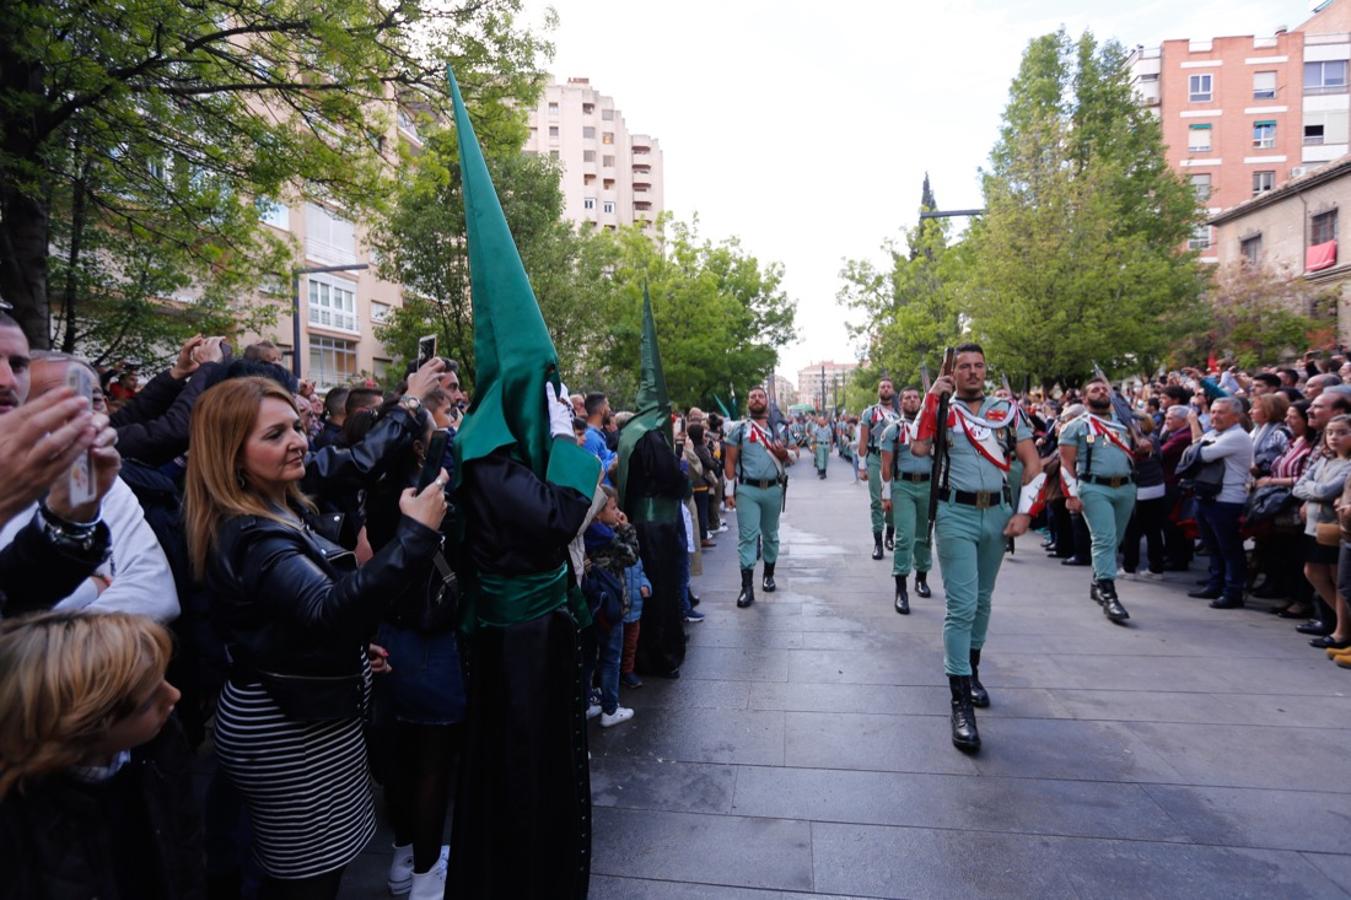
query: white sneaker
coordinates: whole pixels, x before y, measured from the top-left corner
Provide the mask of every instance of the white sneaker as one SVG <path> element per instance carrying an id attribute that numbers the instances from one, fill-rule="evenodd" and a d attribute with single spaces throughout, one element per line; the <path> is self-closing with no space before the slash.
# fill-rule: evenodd
<path id="1" fill-rule="evenodd" d="M 729 530 L 727 524 L 720 524 L 719 528 L 717 529 L 716 533 L 724 533 Z"/>
<path id="2" fill-rule="evenodd" d="M 390 894 L 396 896 L 408 893 L 412 886 L 414 864 L 413 857 L 413 848 L 411 844 L 404 846 L 393 845 L 393 856 L 387 876 L 387 884 Z"/>
<path id="3" fill-rule="evenodd" d="M 444 900 L 448 866 L 448 860 L 446 855 L 442 855 L 427 873 L 413 873 L 412 878 L 412 884 L 408 900 Z"/>
<path id="4" fill-rule="evenodd" d="M 602 708 L 600 704 L 596 703 L 589 705 L 586 712 L 586 720 L 594 719 L 594 718 L 602 714 Z"/>
<path id="5" fill-rule="evenodd" d="M 608 728 L 621 723 L 630 719 L 634 716 L 634 709 L 621 707 L 616 707 L 614 714 L 602 714 L 600 723 L 602 727 Z"/>

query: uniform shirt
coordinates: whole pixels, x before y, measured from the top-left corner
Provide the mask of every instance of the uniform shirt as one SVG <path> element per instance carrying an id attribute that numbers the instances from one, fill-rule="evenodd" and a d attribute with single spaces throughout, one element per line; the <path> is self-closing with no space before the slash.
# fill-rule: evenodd
<path id="1" fill-rule="evenodd" d="M 868 447 L 870 451 L 877 449 L 880 438 L 887 426 L 897 419 L 897 415 L 894 409 L 879 403 L 866 408 L 860 418 L 860 427 L 867 424 L 868 430 Z"/>
<path id="2" fill-rule="evenodd" d="M 1086 416 L 1081 416 L 1064 427 L 1060 436 L 1060 444 L 1074 447 L 1077 451 L 1075 473 L 1078 479 L 1090 474 L 1108 478 L 1129 475 L 1132 470 L 1132 458 L 1105 435 L 1097 433 Z M 1122 444 L 1129 446 L 1129 433 L 1127 427 L 1110 414 L 1097 418 L 1100 423 L 1111 430 Z M 1092 447 L 1090 472 L 1089 451 Z"/>
<path id="3" fill-rule="evenodd" d="M 932 471 L 932 457 L 916 457 L 911 450 L 911 442 L 914 436 L 913 426 L 901 418 L 887 426 L 878 442 L 878 449 L 882 452 L 894 453 L 894 471 L 904 473 L 927 473 Z M 899 441 L 902 426 L 912 431 L 905 441 Z"/>
<path id="4" fill-rule="evenodd" d="M 824 426 L 815 426 L 813 429 L 813 440 L 819 444 L 828 444 L 831 442 L 832 430 L 829 425 Z"/>
<path id="5" fill-rule="evenodd" d="M 949 470 L 948 483 L 951 490 L 993 492 L 1002 490 L 1006 482 L 1005 472 L 984 456 L 967 436 L 956 410 L 950 408 L 947 432 Z M 991 423 L 1001 423 L 995 430 L 994 439 L 997 444 L 995 452 L 1007 460 L 1008 430 L 1013 427 L 1015 443 L 1032 437 L 1032 432 L 1024 416 L 1015 416 L 1011 402 L 1005 399 L 985 397 L 974 415 Z M 976 438 L 982 437 L 987 429 L 970 424 Z M 963 402 L 953 397 L 951 402 L 954 406 Z M 964 408 L 969 411 L 970 407 L 963 403 Z M 927 433 L 933 429 L 921 429 Z"/>
<path id="6" fill-rule="evenodd" d="M 736 477 L 752 481 L 775 480 L 779 479 L 779 467 L 759 436 L 752 440 L 751 432 L 752 428 L 758 428 L 761 436 L 769 436 L 773 434 L 770 428 L 757 426 L 744 420 L 734 426 L 725 439 L 728 444 L 738 447 L 739 456 L 735 466 Z M 782 442 L 787 434 L 786 428 L 780 423 L 776 439 Z"/>

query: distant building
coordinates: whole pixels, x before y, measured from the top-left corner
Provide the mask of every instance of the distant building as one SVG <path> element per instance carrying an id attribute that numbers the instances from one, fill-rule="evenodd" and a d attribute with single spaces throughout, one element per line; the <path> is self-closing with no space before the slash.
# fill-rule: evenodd
<path id="1" fill-rule="evenodd" d="M 797 391 L 799 402 L 819 405 L 824 396 L 827 406 L 833 406 L 837 396 L 842 404 L 846 386 L 852 374 L 859 367 L 856 362 L 837 363 L 832 361 L 824 361 L 809 364 L 798 371 Z"/>
<path id="2" fill-rule="evenodd" d="M 566 84 L 549 84 L 529 116 L 530 131 L 524 151 L 549 156 L 563 163 L 564 218 L 577 223 L 590 222 L 605 228 L 653 222 L 664 207 L 663 178 L 663 155 L 657 140 L 649 135 L 631 133 L 614 100 L 592 88 L 587 78 L 569 78 Z"/>
<path id="3" fill-rule="evenodd" d="M 1281 27 L 1272 35 L 1168 40 L 1154 48 L 1137 47 L 1130 55 L 1133 83 L 1141 103 L 1160 119 L 1169 164 L 1189 181 L 1212 216 L 1277 187 L 1349 152 L 1348 117 L 1351 113 L 1348 66 L 1351 61 L 1351 0 L 1326 0 L 1310 19 L 1291 31 Z M 1210 223 L 1200 225 L 1188 244 L 1208 262 L 1218 261 Z"/>
<path id="4" fill-rule="evenodd" d="M 792 383 L 782 375 L 774 374 L 770 383 L 764 385 L 771 398 L 782 410 L 786 411 L 788 407 L 799 402 L 798 393 Z"/>

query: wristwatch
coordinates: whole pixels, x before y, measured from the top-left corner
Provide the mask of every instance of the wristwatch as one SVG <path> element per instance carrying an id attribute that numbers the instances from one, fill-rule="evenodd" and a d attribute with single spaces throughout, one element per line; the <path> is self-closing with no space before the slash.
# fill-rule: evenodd
<path id="1" fill-rule="evenodd" d="M 422 403 L 420 399 L 414 396 L 408 395 L 404 395 L 399 401 L 399 405 L 413 415 L 422 408 Z"/>

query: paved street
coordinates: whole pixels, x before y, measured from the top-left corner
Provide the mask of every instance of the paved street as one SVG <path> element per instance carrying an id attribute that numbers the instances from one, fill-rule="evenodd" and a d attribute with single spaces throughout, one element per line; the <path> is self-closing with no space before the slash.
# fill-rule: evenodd
<path id="1" fill-rule="evenodd" d="M 1133 617 L 1128 628 L 1111 625 L 1087 598 L 1087 569 L 1065 569 L 1041 555 L 1035 534 L 1024 538 L 1002 569 L 982 674 L 994 706 L 978 713 L 985 748 L 969 758 L 950 746 L 941 652 L 942 584 L 905 619 L 891 611 L 890 563 L 870 560 L 865 485 L 852 485 L 846 463 L 833 458 L 827 482 L 800 464 L 790 490 L 776 592 L 747 610 L 736 610 L 735 525 L 705 557 L 705 576 L 696 580 L 708 621 L 691 627 L 690 653 L 678 682 L 657 681 L 622 696 L 638 713 L 631 723 L 592 733 L 595 816 L 593 898 L 785 898 L 812 894 L 871 897 L 1343 897 L 1351 895 L 1351 729 L 1351 673 L 1333 667 L 1284 622 L 1259 610 L 1218 612 L 1184 596 L 1192 580 L 1176 574 L 1168 584 L 1122 581 L 1119 590 Z M 344 897 L 381 896 L 389 839 L 382 832 L 350 874 Z"/>

